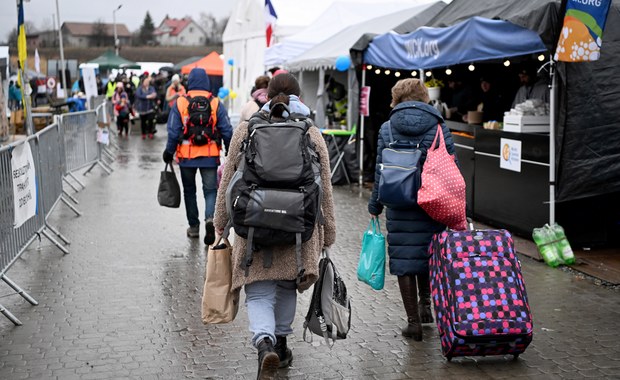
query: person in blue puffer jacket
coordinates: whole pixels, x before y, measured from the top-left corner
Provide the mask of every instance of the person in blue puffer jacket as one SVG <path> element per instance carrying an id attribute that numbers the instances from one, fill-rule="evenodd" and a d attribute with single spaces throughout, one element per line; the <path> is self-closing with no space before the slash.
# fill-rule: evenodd
<path id="1" fill-rule="evenodd" d="M 387 236 L 390 274 L 398 276 L 398 282 L 408 321 L 407 325 L 402 331 L 402 335 L 418 341 L 422 340 L 422 332 L 421 323 L 433 323 L 431 308 L 429 273 L 429 255 L 428 250 L 433 234 L 446 228 L 446 226 L 433 220 L 427 213 L 417 205 L 406 209 L 387 208 Z M 420 162 L 423 171 L 423 164 L 426 158 L 426 152 L 433 142 L 438 126 L 441 126 L 444 136 L 447 150 L 451 155 L 456 152 L 451 134 L 439 112 L 428 104 L 430 100 L 425 86 L 419 79 L 405 79 L 397 82 L 392 89 L 392 109 L 388 122 L 383 123 L 380 129 L 378 139 L 374 189 L 368 204 L 368 210 L 372 217 L 376 217 L 382 213 L 384 206 L 378 199 L 378 188 L 380 177 L 380 165 L 382 161 L 382 152 L 390 140 L 388 129 L 391 125 L 394 140 L 409 141 L 419 145 L 423 152 Z M 418 292 L 421 299 L 418 303 Z"/>

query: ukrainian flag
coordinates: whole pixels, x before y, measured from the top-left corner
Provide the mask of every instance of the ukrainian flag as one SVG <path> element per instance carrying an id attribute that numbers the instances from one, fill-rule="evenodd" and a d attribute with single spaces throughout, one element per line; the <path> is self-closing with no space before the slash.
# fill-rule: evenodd
<path id="1" fill-rule="evenodd" d="M 25 65 L 27 56 L 26 33 L 24 22 L 23 0 L 18 0 L 18 22 L 17 26 L 18 36 L 17 40 L 18 58 L 19 68 L 25 71 Z M 21 78 L 18 78 L 20 83 L 21 83 Z"/>

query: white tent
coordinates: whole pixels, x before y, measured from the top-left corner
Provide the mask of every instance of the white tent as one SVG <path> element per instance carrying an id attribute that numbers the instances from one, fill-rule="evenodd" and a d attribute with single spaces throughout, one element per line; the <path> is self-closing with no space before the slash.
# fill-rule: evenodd
<path id="1" fill-rule="evenodd" d="M 395 11 L 389 14 L 383 15 L 349 26 L 320 43 L 315 45 L 300 55 L 286 63 L 286 67 L 291 70 L 297 71 L 306 70 L 316 70 L 320 68 L 331 69 L 335 67 L 335 62 L 338 57 L 344 55 L 348 56 L 350 47 L 363 35 L 367 33 L 380 34 L 388 32 L 404 22 L 428 9 L 428 21 L 446 5 L 441 1 L 434 3 L 428 3 L 421 5 L 409 5 L 409 8 Z"/>
<path id="2" fill-rule="evenodd" d="M 264 62 L 267 67 L 286 64 L 317 44 L 331 37 L 349 26 L 384 15 L 404 10 L 411 7 L 411 1 L 405 2 L 367 2 L 367 0 L 360 0 L 355 2 L 349 1 L 340 1 L 332 3 L 311 25 L 295 34 L 285 38 L 280 42 L 266 49 Z"/>
<path id="3" fill-rule="evenodd" d="M 336 59 L 340 56 L 348 56 L 350 47 L 363 35 L 367 33 L 383 34 L 414 17 L 423 15 L 427 21 L 445 7 L 445 3 L 439 1 L 437 2 L 414 6 L 374 18 L 350 26 L 331 36 L 327 39 L 311 48 L 296 58 L 286 63 L 285 67 L 292 71 L 300 71 L 299 75 L 302 86 L 303 101 L 311 108 L 316 110 L 316 122 L 318 126 L 324 127 L 325 119 L 325 98 L 319 84 L 323 83 L 326 72 L 336 80 L 348 87 L 348 106 L 347 125 L 350 130 L 356 122 L 358 114 L 358 87 L 353 67 L 346 73 L 334 72 Z"/>
<path id="4" fill-rule="evenodd" d="M 237 0 L 223 35 L 223 51 L 225 64 L 224 77 L 224 85 L 237 93 L 237 97 L 230 105 L 230 112 L 237 115 L 241 108 L 248 100 L 255 78 L 265 73 L 265 67 L 263 62 L 266 45 L 266 32 L 264 6 L 264 0 Z M 297 2 L 282 0 L 271 0 L 278 17 L 274 33 L 274 42 L 301 30 L 314 21 L 319 14 L 327 7 L 330 0 L 315 0 L 311 2 Z M 230 59 L 234 60 L 232 66 L 227 63 Z"/>

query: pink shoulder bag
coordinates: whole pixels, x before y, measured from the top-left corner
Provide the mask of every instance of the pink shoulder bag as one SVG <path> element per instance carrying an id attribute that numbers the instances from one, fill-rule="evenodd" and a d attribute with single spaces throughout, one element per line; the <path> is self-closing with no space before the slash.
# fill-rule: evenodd
<path id="1" fill-rule="evenodd" d="M 436 136 L 428 151 L 421 175 L 421 186 L 418 192 L 418 204 L 431 218 L 456 230 L 463 230 L 467 229 L 466 214 L 466 185 L 463 177 L 452 156 L 447 151 L 441 126 L 438 125 Z"/>

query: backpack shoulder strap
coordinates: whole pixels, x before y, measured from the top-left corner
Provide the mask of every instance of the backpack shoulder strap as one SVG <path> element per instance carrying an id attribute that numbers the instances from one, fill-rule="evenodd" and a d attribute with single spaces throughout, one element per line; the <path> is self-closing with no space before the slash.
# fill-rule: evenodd
<path id="1" fill-rule="evenodd" d="M 387 122 L 387 128 L 390 140 L 390 144 L 394 143 L 393 132 L 392 133 L 391 123 L 389 119 Z"/>

